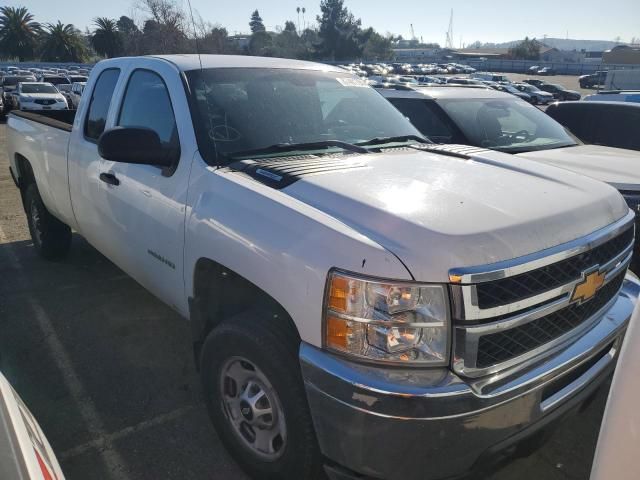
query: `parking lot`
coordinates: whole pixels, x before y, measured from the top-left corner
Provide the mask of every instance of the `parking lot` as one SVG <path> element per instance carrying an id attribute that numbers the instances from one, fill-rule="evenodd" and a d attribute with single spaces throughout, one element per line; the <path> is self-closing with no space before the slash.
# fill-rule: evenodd
<path id="1" fill-rule="evenodd" d="M 246 478 L 224 450 L 208 420 L 195 370 L 187 322 L 152 296 L 78 236 L 74 235 L 72 252 L 64 262 L 48 263 L 35 256 L 18 193 L 9 175 L 5 141 L 6 126 L 1 124 L 0 131 L 0 347 L 2 370 L 37 418 L 60 459 L 65 474 L 69 480 L 98 479 L 242 479 Z M 562 424 L 544 448 L 527 458 L 516 460 L 488 478 L 492 480 L 523 479 L 587 479 L 606 395 L 602 391 L 586 411 Z M 543 77 L 549 81 L 562 83 L 569 88 L 576 87 L 558 77 Z"/>

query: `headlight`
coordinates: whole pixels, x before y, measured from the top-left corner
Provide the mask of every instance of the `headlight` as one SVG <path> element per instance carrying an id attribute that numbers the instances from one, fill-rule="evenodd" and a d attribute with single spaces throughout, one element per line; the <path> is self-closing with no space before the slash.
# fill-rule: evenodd
<path id="1" fill-rule="evenodd" d="M 343 272 L 333 271 L 328 276 L 324 309 L 325 314 L 323 332 L 325 348 L 341 353 L 364 359 L 388 363 L 436 366 L 446 365 L 449 361 L 450 330 L 447 298 L 445 286 L 406 282 L 382 281 L 364 278 Z"/>
<path id="2" fill-rule="evenodd" d="M 24 96 L 20 96 L 19 99 L 20 102 L 23 103 L 30 103 L 34 100 L 30 97 Z"/>

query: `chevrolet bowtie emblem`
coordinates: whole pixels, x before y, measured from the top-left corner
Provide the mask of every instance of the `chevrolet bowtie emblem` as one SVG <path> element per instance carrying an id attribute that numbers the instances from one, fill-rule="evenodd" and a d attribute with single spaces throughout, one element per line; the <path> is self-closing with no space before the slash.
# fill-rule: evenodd
<path id="1" fill-rule="evenodd" d="M 572 295 L 571 302 L 579 301 L 581 303 L 591 299 L 603 285 L 607 274 L 595 271 L 586 275 L 583 281 L 582 281 L 576 285 Z"/>

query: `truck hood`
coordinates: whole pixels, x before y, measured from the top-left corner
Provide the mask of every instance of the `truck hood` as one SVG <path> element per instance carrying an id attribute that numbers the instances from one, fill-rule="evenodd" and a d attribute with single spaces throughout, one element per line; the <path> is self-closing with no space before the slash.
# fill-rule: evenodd
<path id="1" fill-rule="evenodd" d="M 594 145 L 582 145 L 578 146 L 531 152 L 517 154 L 517 156 L 561 167 L 596 179 L 610 184 L 620 190 L 640 191 L 640 152 L 616 148 Z"/>
<path id="2" fill-rule="evenodd" d="M 281 191 L 332 216 L 391 251 L 403 262 L 416 280 L 432 282 L 448 282 L 449 269 L 487 264 L 515 258 L 561 244 L 589 234 L 616 221 L 628 213 L 628 207 L 617 191 L 606 184 L 558 168 L 497 152 L 487 151 L 467 159 L 404 148 L 356 157 L 365 166 L 355 171 L 342 171 L 302 177 Z"/>

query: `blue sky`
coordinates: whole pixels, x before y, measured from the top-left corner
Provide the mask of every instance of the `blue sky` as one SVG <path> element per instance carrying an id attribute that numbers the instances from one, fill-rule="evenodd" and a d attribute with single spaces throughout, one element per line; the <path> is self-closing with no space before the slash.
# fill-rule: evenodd
<path id="1" fill-rule="evenodd" d="M 640 38 L 640 0 L 618 0 L 613 8 L 604 7 L 601 0 L 544 0 L 488 2 L 484 1 L 372 0 L 346 0 L 345 5 L 368 26 L 372 26 L 382 33 L 390 32 L 410 38 L 410 23 L 413 23 L 416 35 L 423 38 L 425 42 L 434 41 L 444 44 L 451 7 L 454 11 L 454 37 L 456 45 L 475 41 L 498 42 L 522 38 L 526 35 L 539 38 L 544 36 L 565 38 L 582 39 L 611 40 L 619 36 L 624 41 L 630 41 L 632 37 Z M 207 21 L 225 26 L 230 33 L 247 31 L 250 12 L 258 8 L 268 28 L 272 29 L 290 19 L 297 22 L 296 6 L 305 7 L 307 23 L 314 22 L 319 9 L 319 0 L 235 0 L 228 2 L 217 0 L 191 0 L 193 8 Z M 138 0 L 62 0 L 23 0 L 16 3 L 10 0 L 6 4 L 18 6 L 25 5 L 41 23 L 61 21 L 73 24 L 83 30 L 98 16 L 117 17 L 126 14 L 137 20 L 144 18 L 144 14 L 135 8 Z M 187 7 L 186 0 L 177 0 Z"/>

